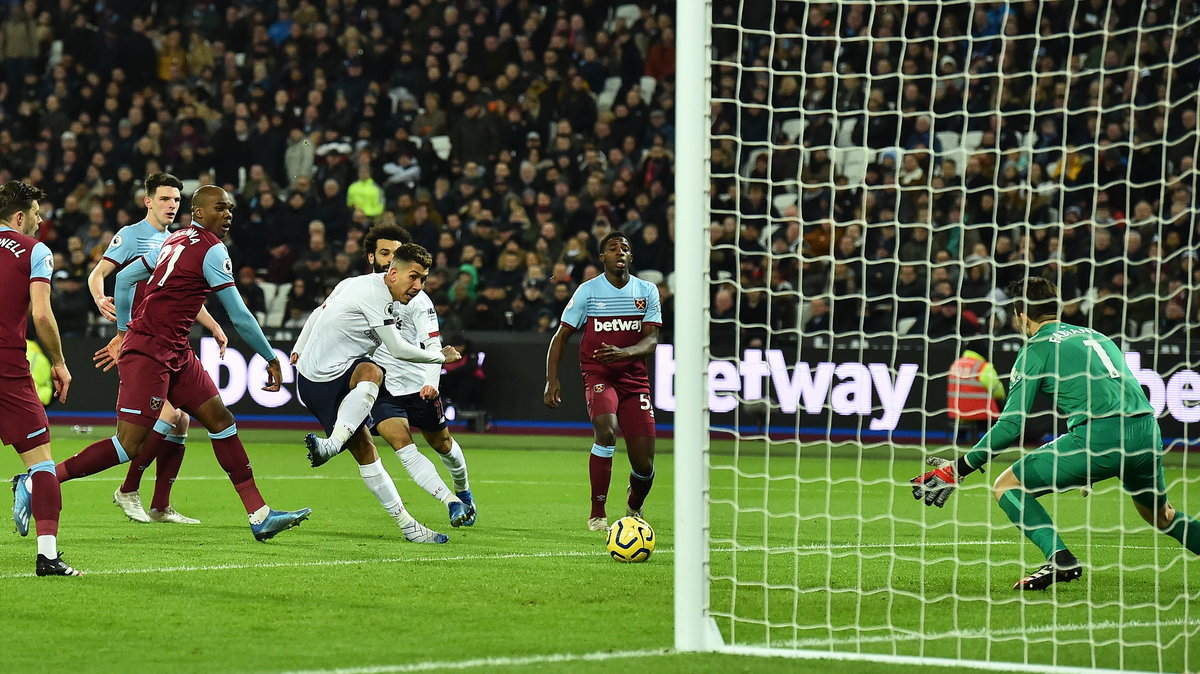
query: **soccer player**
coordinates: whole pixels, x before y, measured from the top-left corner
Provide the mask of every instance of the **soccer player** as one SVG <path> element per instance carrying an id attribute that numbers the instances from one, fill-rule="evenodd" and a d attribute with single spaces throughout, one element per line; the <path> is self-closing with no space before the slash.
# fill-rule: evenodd
<path id="1" fill-rule="evenodd" d="M 372 358 L 385 372 L 385 380 L 370 414 L 374 424 L 373 430 L 388 442 L 414 481 L 432 496 L 447 506 L 452 527 L 473 526 L 477 513 L 470 487 L 464 454 L 459 444 L 450 434 L 439 392 L 441 365 L 411 362 L 393 357 L 382 345 Z M 404 315 L 397 323 L 403 340 L 434 352 L 441 349 L 440 328 L 432 300 L 422 290 L 403 309 Z M 364 241 L 368 261 L 375 273 L 385 271 L 398 248 L 412 239 L 407 230 L 395 225 L 376 225 L 367 232 Z M 410 422 L 420 428 L 426 441 L 435 451 L 451 474 L 454 486 L 453 493 L 446 485 L 431 462 L 418 451 L 411 434 Z"/>
<path id="2" fill-rule="evenodd" d="M 433 259 L 423 247 L 411 243 L 398 246 L 385 274 L 369 274 L 343 280 L 307 321 L 295 346 L 299 396 L 329 436 L 323 439 L 308 433 L 305 439 L 312 467 L 319 467 L 347 446 L 358 463 L 361 477 L 383 507 L 399 525 L 407 541 L 425 543 L 447 543 L 448 537 L 423 526 L 408 513 L 389 474 L 383 466 L 367 428 L 369 415 L 384 380 L 384 370 L 371 358 L 381 343 L 397 358 L 427 363 L 454 362 L 460 355 L 451 347 L 444 347 L 440 352 L 428 351 L 403 341 L 397 324 L 402 308 L 420 292 Z"/>
<path id="3" fill-rule="evenodd" d="M 60 483 L 93 474 L 134 458 L 139 454 L 167 399 L 199 421 L 209 432 L 216 458 L 231 480 L 246 509 L 253 537 L 262 542 L 306 519 L 311 510 L 277 511 L 269 508 L 257 488 L 246 452 L 237 434 L 235 421 L 189 344 L 187 335 L 209 293 L 215 291 L 240 335 L 267 361 L 267 391 L 279 391 L 281 380 L 280 363 L 265 336 L 237 292 L 228 251 L 221 241 L 231 226 L 233 201 L 223 188 L 205 184 L 192 197 L 193 225 L 170 235 L 159 249 L 152 249 L 117 275 L 116 307 L 118 334 L 122 339 L 119 363 L 120 384 L 117 403 L 117 432 L 113 437 L 94 443 L 58 466 L 56 472 Z M 148 279 L 148 290 L 135 318 L 130 323 L 133 284 Z M 19 505 L 25 490 L 14 490 Z"/>
<path id="4" fill-rule="evenodd" d="M 0 303 L 0 442 L 13 446 L 29 471 L 13 478 L 13 492 L 26 493 L 25 484 L 32 482 L 38 485 L 36 498 L 26 499 L 21 512 L 14 507 L 14 516 L 20 535 L 27 536 L 30 511 L 36 520 L 37 537 L 36 574 L 40 576 L 77 576 L 82 574 L 68 565 L 57 552 L 57 536 L 62 499 L 51 451 L 48 419 L 35 388 L 26 354 L 27 315 L 31 309 L 36 332 L 52 364 L 51 376 L 59 401 L 66 401 L 71 378 L 63 356 L 61 341 L 50 301 L 50 280 L 53 269 L 53 257 L 46 245 L 33 238 L 42 220 L 39 201 L 47 197 L 42 190 L 21 181 L 10 181 L 0 187 L 0 283 L 8 289 L 5 301 Z"/>
<path id="5" fill-rule="evenodd" d="M 550 344 L 547 357 L 544 404 L 555 409 L 562 402 L 558 371 L 567 340 L 575 330 L 584 330 L 579 353 L 585 396 L 594 431 L 594 439 L 589 460 L 591 492 L 591 512 L 587 528 L 596 531 L 607 529 L 606 503 L 618 424 L 625 439 L 631 468 L 627 498 L 626 515 L 641 518 L 644 501 L 652 486 L 654 477 L 655 422 L 646 360 L 656 350 L 661 319 L 659 294 L 656 286 L 629 273 L 632 256 L 629 239 L 618 231 L 604 237 L 600 244 L 600 259 L 605 273 L 580 285 L 564 310 L 559 327 Z"/>
<path id="6" fill-rule="evenodd" d="M 941 508 L 958 484 L 1020 438 L 1022 423 L 1039 391 L 1055 399 L 1058 411 L 1067 417 L 1067 433 L 1019 459 L 996 479 L 992 492 L 1005 514 L 1044 554 L 1048 562 L 1013 585 L 1016 590 L 1044 590 L 1055 582 L 1068 582 L 1082 577 L 1083 567 L 1056 531 L 1048 512 L 1036 499 L 1051 493 L 1070 490 L 1117 477 L 1131 496 L 1138 512 L 1149 524 L 1183 544 L 1191 553 L 1200 554 L 1200 523 L 1172 507 L 1168 501 L 1162 464 L 1163 444 L 1154 411 L 1117 345 L 1097 331 L 1060 322 L 1059 290 L 1051 281 L 1034 277 L 1008 286 L 1018 327 L 1029 340 L 1015 361 L 1008 400 L 994 427 L 968 452 L 955 462 L 932 456 L 926 462 L 936 468 L 913 480 L 913 497 Z"/>
<path id="7" fill-rule="evenodd" d="M 149 522 L 199 524 L 200 520 L 182 515 L 169 505 L 171 489 L 182 463 L 190 417 L 165 400 L 158 420 L 137 458 L 130 461 L 125 481 L 113 494 L 113 500 L 130 520 L 145 523 Z M 167 228 L 173 222 L 181 203 L 182 182 L 175 176 L 165 173 L 154 173 L 146 178 L 143 202 L 147 209 L 146 217 L 140 222 L 123 227 L 113 238 L 103 258 L 88 276 L 88 285 L 100 314 L 112 322 L 116 320 L 114 298 L 104 294 L 104 279 L 154 248 L 159 247 L 168 235 Z M 145 469 L 158 459 L 154 493 L 149 513 L 144 510 L 139 493 L 140 482 Z M 222 329 L 205 308 L 201 308 L 197 320 L 214 335 L 223 353 L 228 341 Z M 120 339 L 116 337 L 104 350 L 105 362 L 118 360 Z M 134 299 L 135 310 L 145 291 L 144 284 L 137 284 Z"/>

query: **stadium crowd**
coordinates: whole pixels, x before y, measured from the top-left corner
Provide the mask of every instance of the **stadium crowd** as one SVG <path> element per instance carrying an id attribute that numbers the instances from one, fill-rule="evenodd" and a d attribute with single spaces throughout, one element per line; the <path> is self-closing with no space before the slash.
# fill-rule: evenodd
<path id="1" fill-rule="evenodd" d="M 659 284 L 669 340 L 674 232 L 674 32 L 671 14 L 594 0 L 174 1 L 101 3 L 30 1 L 9 4 L 0 24 L 0 181 L 24 177 L 49 193 L 41 237 L 56 254 L 56 307 L 64 334 L 82 335 L 102 325 L 83 281 L 118 228 L 141 219 L 140 181 L 163 169 L 193 185 L 223 184 L 238 201 L 230 244 L 240 291 L 267 326 L 296 328 L 340 279 L 367 271 L 361 239 L 372 222 L 400 223 L 436 258 L 428 287 L 446 330 L 553 331 L 576 285 L 598 273 L 596 242 L 615 229 L 630 236 L 637 274 Z M 714 41 L 711 258 L 714 338 L 751 345 L 768 337 L 840 331 L 966 336 L 1011 331 L 996 289 L 1030 269 L 1063 285 L 1067 315 L 1112 335 L 1164 334 L 1200 325 L 1200 265 L 1196 265 L 1196 25 L 1124 0 L 1112 4 L 1055 2 L 854 4 L 716 0 Z"/>

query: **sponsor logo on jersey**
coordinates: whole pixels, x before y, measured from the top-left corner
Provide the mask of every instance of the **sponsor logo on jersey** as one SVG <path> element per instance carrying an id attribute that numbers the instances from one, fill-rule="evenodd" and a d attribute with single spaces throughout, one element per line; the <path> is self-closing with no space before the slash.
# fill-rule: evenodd
<path id="1" fill-rule="evenodd" d="M 639 319 L 623 319 L 619 318 L 604 320 L 597 318 L 593 318 L 593 331 L 598 332 L 640 331 L 642 327 L 642 321 Z"/>
<path id="2" fill-rule="evenodd" d="M 605 389 L 605 384 L 595 384 L 592 391 L 596 394 L 604 393 L 603 392 Z"/>
<path id="3" fill-rule="evenodd" d="M 634 301 L 636 309 L 644 312 L 647 308 L 647 298 L 636 298 Z"/>
<path id="4" fill-rule="evenodd" d="M 163 398 L 156 396 L 152 396 L 150 399 L 150 406 L 151 410 L 157 411 L 161 409 L 163 402 Z"/>

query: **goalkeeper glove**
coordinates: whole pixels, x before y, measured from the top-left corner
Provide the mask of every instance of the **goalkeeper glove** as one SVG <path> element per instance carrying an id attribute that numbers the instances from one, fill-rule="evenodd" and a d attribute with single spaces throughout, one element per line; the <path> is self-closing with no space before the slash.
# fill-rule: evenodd
<path id="1" fill-rule="evenodd" d="M 958 480 L 954 463 L 945 459 L 930 456 L 926 460 L 926 464 L 935 468 L 909 481 L 913 484 L 912 492 L 915 499 L 919 500 L 923 498 L 926 506 L 936 506 L 941 508 L 958 485 Z"/>

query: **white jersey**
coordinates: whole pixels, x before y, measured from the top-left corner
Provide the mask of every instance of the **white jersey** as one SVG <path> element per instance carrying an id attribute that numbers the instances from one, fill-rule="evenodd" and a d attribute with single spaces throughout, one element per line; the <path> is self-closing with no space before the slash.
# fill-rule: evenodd
<path id="1" fill-rule="evenodd" d="M 426 293 L 421 292 L 401 309 L 395 324 L 401 338 L 407 343 L 435 353 L 441 353 L 440 326 L 434 305 Z M 373 360 L 386 370 L 385 388 L 393 395 L 401 396 L 419 392 L 426 384 L 438 389 L 442 364 L 419 363 L 395 358 L 384 345 L 376 351 Z"/>
<path id="2" fill-rule="evenodd" d="M 327 382 L 340 377 L 360 358 L 373 356 L 381 343 L 388 345 L 391 356 L 423 362 L 441 363 L 445 360 L 440 352 L 430 352 L 404 343 L 395 325 L 402 312 L 403 305 L 393 299 L 382 274 L 368 274 L 341 281 L 324 303 L 309 317 L 293 350 L 300 356 L 296 366 L 302 376 L 313 382 Z"/>

